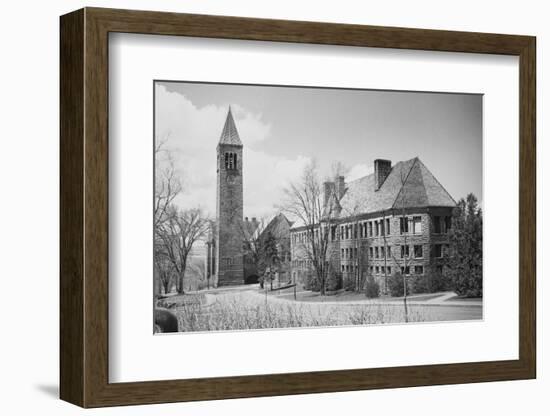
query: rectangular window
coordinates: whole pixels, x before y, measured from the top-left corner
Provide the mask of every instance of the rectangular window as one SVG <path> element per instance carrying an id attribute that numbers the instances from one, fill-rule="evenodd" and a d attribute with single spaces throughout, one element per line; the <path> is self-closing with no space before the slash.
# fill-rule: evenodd
<path id="1" fill-rule="evenodd" d="M 400 232 L 401 234 L 408 233 L 409 231 L 409 222 L 407 217 L 400 217 Z"/>
<path id="2" fill-rule="evenodd" d="M 423 246 L 421 245 L 415 245 L 414 248 L 414 257 L 417 258 L 422 258 L 423 256 Z"/>
<path id="3" fill-rule="evenodd" d="M 385 258 L 386 254 L 385 256 L 385 248 L 383 246 L 380 248 L 381 252 L 381 258 Z"/>
<path id="4" fill-rule="evenodd" d="M 390 218 L 386 219 L 386 225 L 385 232 L 386 230 L 386 235 L 390 235 L 390 219 L 388 219 Z"/>
<path id="5" fill-rule="evenodd" d="M 401 266 L 401 273 L 407 275 L 411 274 L 410 273 L 410 266 L 405 266 L 407 267 Z"/>
<path id="6" fill-rule="evenodd" d="M 373 235 L 373 226 L 372 221 L 369 221 L 369 237 L 372 237 Z"/>
<path id="7" fill-rule="evenodd" d="M 434 229 L 434 233 L 436 234 L 440 234 L 442 230 L 441 229 L 441 217 L 439 216 L 434 216 L 433 219 Z"/>
<path id="8" fill-rule="evenodd" d="M 369 247 L 369 254 L 370 258 L 373 258 L 374 257 L 373 252 L 374 254 L 373 247 Z"/>
<path id="9" fill-rule="evenodd" d="M 409 246 L 407 245 L 402 245 L 401 248 L 401 258 L 408 258 L 409 256 Z"/>
<path id="10" fill-rule="evenodd" d="M 387 258 L 391 259 L 392 252 L 391 251 L 391 246 L 387 246 L 386 251 Z"/>
<path id="11" fill-rule="evenodd" d="M 435 244 L 434 247 L 434 257 L 439 258 L 441 258 L 443 253 L 442 246 L 442 244 Z"/>
<path id="12" fill-rule="evenodd" d="M 380 225 L 381 235 L 384 236 L 385 234 L 385 225 L 384 227 L 385 223 L 383 219 L 381 220 L 380 221 Z"/>
<path id="13" fill-rule="evenodd" d="M 376 266 L 375 269 L 375 274 L 379 274 L 379 266 Z"/>
<path id="14" fill-rule="evenodd" d="M 451 220 L 452 220 L 450 216 L 445 216 L 445 233 L 448 233 L 450 231 L 451 227 Z"/>
<path id="15" fill-rule="evenodd" d="M 387 275 L 391 275 L 391 267 L 389 266 L 388 265 L 386 269 L 387 271 Z"/>
<path id="16" fill-rule="evenodd" d="M 379 258 L 379 248 L 377 247 L 375 247 L 375 258 Z"/>
<path id="17" fill-rule="evenodd" d="M 341 250 L 341 256 L 343 260 L 345 257 L 345 252 L 343 248 Z"/>
<path id="18" fill-rule="evenodd" d="M 414 234 L 418 234 L 422 233 L 422 228 L 421 217 L 419 216 L 415 216 L 412 221 L 413 231 Z"/>
<path id="19" fill-rule="evenodd" d="M 378 236 L 379 236 L 379 222 L 377 221 L 375 221 L 375 235 Z"/>
<path id="20" fill-rule="evenodd" d="M 424 267 L 420 265 L 418 266 L 414 266 L 414 273 L 420 275 L 422 275 L 424 271 L 423 268 Z"/>
<path id="21" fill-rule="evenodd" d="M 354 256 L 353 256 L 356 260 L 357 258 L 357 247 L 356 247 L 352 250 L 354 250 Z"/>
<path id="22" fill-rule="evenodd" d="M 373 266 L 369 266 L 369 270 L 371 275 L 373 274 Z"/>

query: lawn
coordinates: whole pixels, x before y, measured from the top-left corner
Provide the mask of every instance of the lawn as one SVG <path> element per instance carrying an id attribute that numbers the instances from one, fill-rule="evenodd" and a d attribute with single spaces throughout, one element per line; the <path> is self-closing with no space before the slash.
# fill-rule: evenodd
<path id="1" fill-rule="evenodd" d="M 266 300 L 265 294 L 254 290 L 242 292 L 227 292 L 213 295 L 206 304 L 198 302 L 182 302 L 172 308 L 178 318 L 180 332 L 265 329 L 278 328 L 319 327 L 384 324 L 410 322 L 429 322 L 447 320 L 481 319 L 481 308 L 453 306 L 436 306 L 410 305 L 406 321 L 403 305 L 395 304 L 383 304 L 366 302 L 361 304 L 324 304 L 320 302 L 291 302 L 269 295 Z M 342 295 L 355 295 L 350 292 Z M 335 295 L 326 298 L 332 299 Z"/>

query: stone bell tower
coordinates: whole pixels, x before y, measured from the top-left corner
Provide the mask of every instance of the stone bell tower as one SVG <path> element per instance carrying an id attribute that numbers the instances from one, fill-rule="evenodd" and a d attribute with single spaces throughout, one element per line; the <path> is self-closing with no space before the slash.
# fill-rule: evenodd
<path id="1" fill-rule="evenodd" d="M 215 270 L 218 286 L 236 285 L 244 283 L 243 264 L 243 241 L 244 237 L 243 226 L 243 148 L 230 107 L 225 122 L 217 148 L 217 174 L 216 211 L 215 248 Z"/>

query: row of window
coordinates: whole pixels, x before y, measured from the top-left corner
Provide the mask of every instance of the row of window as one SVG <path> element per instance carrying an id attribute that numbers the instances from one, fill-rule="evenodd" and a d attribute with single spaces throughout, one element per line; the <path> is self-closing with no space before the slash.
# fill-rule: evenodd
<path id="1" fill-rule="evenodd" d="M 409 258 L 412 250 L 413 258 L 420 259 L 424 257 L 424 249 L 423 245 L 399 245 L 399 252 L 400 258 Z M 370 259 L 392 259 L 392 246 L 378 246 L 376 247 L 369 247 L 369 253 Z M 358 259 L 358 248 L 341 248 L 341 261 Z M 448 244 L 433 244 L 433 258 L 442 258 L 448 248 Z M 308 268 L 312 267 L 312 261 L 308 259 L 291 261 L 292 267 Z"/>
<path id="2" fill-rule="evenodd" d="M 385 219 L 367 221 L 351 224 L 340 225 L 340 233 L 338 234 L 335 226 L 331 231 L 331 240 L 338 240 L 336 239 L 346 240 L 378 236 L 391 235 L 391 227 L 390 218 Z"/>
<path id="3" fill-rule="evenodd" d="M 369 271 L 371 275 L 391 275 L 392 271 L 392 266 L 369 266 Z M 411 270 L 411 266 L 401 266 L 400 269 L 401 273 L 406 275 L 410 275 L 412 269 L 416 275 L 420 275 L 424 274 L 424 267 L 421 265 L 415 265 Z M 342 273 L 349 273 L 358 272 L 358 265 L 342 265 L 341 268 Z"/>
<path id="4" fill-rule="evenodd" d="M 387 236 L 392 234 L 390 218 L 385 219 L 366 221 L 338 226 L 334 225 L 331 227 L 330 238 L 331 241 L 342 240 L 350 240 L 360 238 Z M 399 230 L 400 234 L 422 234 L 422 216 L 414 216 L 410 217 L 399 217 Z M 433 228 L 434 234 L 445 234 L 451 229 L 451 216 L 432 216 Z M 294 243 L 305 243 L 307 238 L 308 232 L 304 231 L 302 232 L 294 233 L 292 238 Z M 316 229 L 314 238 L 319 238 L 318 231 Z"/>
<path id="5" fill-rule="evenodd" d="M 392 246 L 372 246 L 368 248 L 369 250 L 369 258 L 376 258 L 374 259 L 383 258 L 392 258 Z M 358 259 L 358 250 L 356 246 L 352 248 L 341 248 L 341 260 L 349 260 Z M 412 245 L 414 258 L 423 258 L 423 245 Z M 410 257 L 410 245 L 400 245 L 400 258 L 406 258 Z M 441 257 L 442 252 L 440 244 L 434 246 L 439 248 L 433 253 L 439 253 L 439 255 L 435 255 L 435 257 Z"/>
<path id="6" fill-rule="evenodd" d="M 234 259 L 229 257 L 225 257 L 221 259 L 221 263 L 226 266 L 231 266 L 235 264 Z"/>
<path id="7" fill-rule="evenodd" d="M 309 242 L 311 236 L 312 237 L 316 240 L 319 238 L 319 231 L 320 230 L 316 229 L 313 234 L 309 231 L 305 231 L 293 233 L 291 238 L 293 243 L 304 243 Z"/>
<path id="8" fill-rule="evenodd" d="M 293 268 L 307 269 L 311 269 L 313 265 L 313 264 L 312 260 L 308 259 L 303 259 L 305 260 L 292 260 L 291 264 Z"/>

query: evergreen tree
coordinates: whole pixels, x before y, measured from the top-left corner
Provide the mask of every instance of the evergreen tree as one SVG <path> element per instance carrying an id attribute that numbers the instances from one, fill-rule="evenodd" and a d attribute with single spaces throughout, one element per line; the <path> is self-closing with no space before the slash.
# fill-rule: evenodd
<path id="1" fill-rule="evenodd" d="M 280 262 L 278 246 L 278 242 L 274 235 L 269 231 L 263 242 L 261 249 L 262 257 L 262 261 L 265 266 L 264 270 L 265 269 L 269 269 L 269 275 L 265 276 L 272 282 L 273 280 L 275 271 L 278 269 Z M 263 287 L 263 282 L 261 286 Z"/>
<path id="2" fill-rule="evenodd" d="M 466 198 L 459 201 L 453 212 L 452 218 L 451 229 L 449 232 L 449 248 L 445 256 L 447 261 L 446 274 L 450 281 L 453 288 L 458 295 L 470 297 L 482 297 L 482 263 L 483 259 L 482 246 L 482 210 L 478 206 L 476 197 L 470 193 Z"/>

